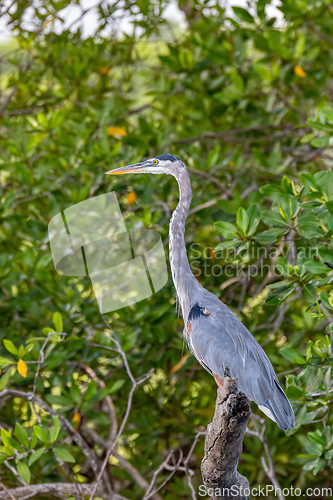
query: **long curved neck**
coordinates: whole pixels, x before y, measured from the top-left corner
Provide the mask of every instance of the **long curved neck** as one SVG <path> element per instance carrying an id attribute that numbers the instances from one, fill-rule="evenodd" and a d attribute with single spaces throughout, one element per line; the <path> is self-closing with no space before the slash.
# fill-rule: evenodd
<path id="1" fill-rule="evenodd" d="M 172 215 L 169 228 L 169 247 L 170 263 L 173 279 L 183 316 L 184 318 L 190 312 L 186 310 L 190 307 L 190 298 L 189 294 L 191 286 L 196 280 L 193 275 L 188 260 L 186 250 L 184 234 L 185 234 L 185 222 L 191 201 L 191 188 L 189 176 L 187 170 L 182 168 L 174 174 L 179 186 L 180 196 L 178 204 Z"/>

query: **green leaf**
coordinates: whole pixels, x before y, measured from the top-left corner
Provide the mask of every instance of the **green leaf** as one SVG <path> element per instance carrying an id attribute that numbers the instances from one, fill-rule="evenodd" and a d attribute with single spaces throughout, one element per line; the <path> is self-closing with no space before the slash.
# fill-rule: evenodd
<path id="1" fill-rule="evenodd" d="M 20 477 L 28 484 L 30 484 L 31 476 L 30 470 L 26 463 L 23 461 L 21 460 L 17 462 L 17 471 Z"/>
<path id="2" fill-rule="evenodd" d="M 36 267 L 37 270 L 45 269 L 52 261 L 52 255 L 50 254 L 44 254 L 39 260 Z"/>
<path id="3" fill-rule="evenodd" d="M 232 224 L 227 222 L 219 221 L 221 222 L 216 222 L 214 225 L 218 233 L 220 233 L 223 237 L 227 239 L 231 239 L 237 236 L 238 229 Z"/>
<path id="4" fill-rule="evenodd" d="M 324 203 L 326 204 L 325 205 L 328 210 L 330 214 L 333 214 L 333 201 L 328 201 Z"/>
<path id="5" fill-rule="evenodd" d="M 1 429 L 1 439 L 4 445 L 12 448 L 15 450 L 23 451 L 20 445 L 17 441 L 12 438 L 12 431 L 7 431 L 6 429 L 2 428 Z"/>
<path id="6" fill-rule="evenodd" d="M 125 382 L 126 381 L 122 379 L 114 382 L 111 387 L 108 391 L 109 394 L 112 394 L 116 392 L 122 387 Z"/>
<path id="7" fill-rule="evenodd" d="M 20 358 L 24 358 L 23 357 L 26 353 L 27 352 L 25 348 L 24 349 L 23 345 L 21 345 L 18 351 L 18 355 Z"/>
<path id="8" fill-rule="evenodd" d="M 277 282 L 273 283 L 272 283 L 266 286 L 267 289 L 271 290 L 278 289 L 283 287 L 285 289 L 290 285 L 292 285 L 292 282 L 289 280 L 284 280 L 280 281 Z"/>
<path id="9" fill-rule="evenodd" d="M 58 416 L 57 416 L 52 419 L 53 424 L 53 427 L 49 430 L 50 440 L 51 443 L 54 443 L 57 439 L 61 429 L 60 422 Z"/>
<path id="10" fill-rule="evenodd" d="M 327 170 L 323 171 L 315 172 L 314 176 L 317 183 L 321 186 L 324 198 L 326 202 L 332 200 L 333 196 L 333 171 L 331 170 Z"/>
<path id="11" fill-rule="evenodd" d="M 41 457 L 45 452 L 46 451 L 46 447 L 42 447 L 33 453 L 30 457 L 28 463 L 30 467 L 35 461 L 39 460 Z"/>
<path id="12" fill-rule="evenodd" d="M 221 243 L 214 248 L 214 252 L 217 253 L 224 250 L 233 248 L 236 249 L 241 244 L 241 240 L 239 239 L 240 240 L 236 240 L 226 241 Z"/>
<path id="13" fill-rule="evenodd" d="M 259 0 L 256 2 L 257 12 L 258 16 L 263 20 L 266 20 L 265 6 L 270 3 L 270 0 Z"/>
<path id="14" fill-rule="evenodd" d="M 287 194 L 290 194 L 294 195 L 293 183 L 289 180 L 287 176 L 284 176 L 281 182 L 281 187 L 283 191 Z"/>
<path id="15" fill-rule="evenodd" d="M 1 391 L 6 388 L 10 379 L 12 375 L 12 369 L 8 369 L 0 379 L 0 391 Z M 15 373 L 16 369 L 14 372 Z"/>
<path id="16" fill-rule="evenodd" d="M 2 342 L 4 342 L 4 347 L 5 345 L 6 350 L 15 355 L 18 355 L 18 351 L 17 349 L 11 340 L 6 339 Z"/>
<path id="17" fill-rule="evenodd" d="M 249 225 L 249 221 L 250 223 L 249 217 L 245 209 L 244 209 L 240 207 L 238 210 L 237 215 L 237 225 L 244 235 L 246 236 Z"/>
<path id="18" fill-rule="evenodd" d="M 306 284 L 304 284 L 302 290 L 302 294 L 305 300 L 308 301 L 315 302 L 317 299 L 317 289 L 310 283 Z"/>
<path id="19" fill-rule="evenodd" d="M 38 442 L 38 440 L 35 434 L 32 434 L 32 435 L 30 443 L 30 449 L 33 450 L 37 444 Z"/>
<path id="20" fill-rule="evenodd" d="M 312 120 L 308 120 L 307 123 L 307 125 L 317 130 L 327 132 L 330 134 L 333 134 L 333 125 L 329 125 L 318 122 Z"/>
<path id="21" fill-rule="evenodd" d="M 250 23 L 254 23 L 254 20 L 250 13 L 245 9 L 241 7 L 233 6 L 232 8 L 234 12 L 242 21 Z"/>
<path id="22" fill-rule="evenodd" d="M 281 354 L 286 360 L 299 364 L 305 364 L 306 362 L 306 358 L 294 349 L 287 347 L 283 347 L 279 349 Z"/>
<path id="23" fill-rule="evenodd" d="M 244 92 L 244 81 L 240 74 L 233 70 L 232 71 L 230 74 L 230 78 L 232 82 L 236 88 L 239 92 Z"/>
<path id="24" fill-rule="evenodd" d="M 319 458 L 316 465 L 315 466 L 313 470 L 313 474 L 316 475 L 317 475 L 318 472 L 326 466 L 326 462 L 323 458 Z"/>
<path id="25" fill-rule="evenodd" d="M 277 288 L 274 292 L 270 293 L 270 294 L 266 300 L 266 304 L 271 305 L 277 305 L 283 303 L 294 291 L 294 289 L 292 285 L 287 285 L 289 286 L 283 286 L 279 288 Z"/>
<path id="26" fill-rule="evenodd" d="M 332 322 L 328 324 L 325 330 L 328 333 L 332 334 L 333 332 L 333 322 Z"/>
<path id="27" fill-rule="evenodd" d="M 260 189 L 260 191 L 263 195 L 276 201 L 282 200 L 285 194 L 281 187 L 276 185 L 268 184 L 263 186 Z"/>
<path id="28" fill-rule="evenodd" d="M 63 322 L 61 314 L 58 311 L 54 313 L 53 318 L 53 324 L 54 322 L 56 332 L 61 333 L 63 333 Z"/>
<path id="29" fill-rule="evenodd" d="M 261 218 L 266 225 L 277 226 L 284 226 L 284 227 L 288 224 L 283 218 L 280 214 L 272 210 L 263 210 L 261 213 Z"/>
<path id="30" fill-rule="evenodd" d="M 331 106 L 327 105 L 319 112 L 327 119 L 327 120 L 333 124 L 333 109 Z"/>
<path id="31" fill-rule="evenodd" d="M 284 214 L 286 216 L 291 220 L 296 216 L 299 207 L 297 199 L 293 195 L 289 194 L 287 194 L 281 199 L 281 203 L 279 207 L 280 214 Z"/>
<path id="32" fill-rule="evenodd" d="M 289 277 L 289 272 L 291 267 L 285 258 L 281 257 L 279 257 L 276 261 L 275 265 L 277 269 L 283 276 L 288 277 Z"/>
<path id="33" fill-rule="evenodd" d="M 301 173 L 300 175 L 300 179 L 304 185 L 304 186 L 308 186 L 312 191 L 316 192 L 320 192 L 320 189 L 313 175 L 309 173 Z"/>
<path id="34" fill-rule="evenodd" d="M 299 388 L 293 385 L 290 385 L 286 390 L 286 394 L 288 398 L 293 399 L 301 399 L 303 396 L 303 391 Z"/>
<path id="35" fill-rule="evenodd" d="M 30 445 L 27 431 L 26 430 L 21 424 L 17 423 L 15 425 L 15 435 L 19 441 L 24 447 L 29 448 Z"/>
<path id="36" fill-rule="evenodd" d="M 52 328 L 46 327 L 42 329 L 43 334 L 47 336 L 50 333 L 56 333 L 56 331 Z"/>
<path id="37" fill-rule="evenodd" d="M 314 432 L 309 432 L 307 435 L 310 440 L 315 443 L 321 445 L 326 446 L 326 439 L 322 436 L 320 431 L 319 430 Z"/>
<path id="38" fill-rule="evenodd" d="M 297 39 L 294 50 L 296 60 L 297 59 L 299 59 L 302 55 L 304 53 L 305 45 L 305 41 L 306 43 L 305 37 L 302 31 L 299 31 L 298 34 Z"/>
<path id="39" fill-rule="evenodd" d="M 327 292 L 322 292 L 319 294 L 321 302 L 328 308 L 328 309 L 333 310 L 333 296 L 331 295 Z"/>
<path id="40" fill-rule="evenodd" d="M 0 356 L 0 368 L 2 367 L 6 367 L 12 364 L 13 364 L 15 363 L 11 360 L 7 358 Z"/>
<path id="41" fill-rule="evenodd" d="M 253 236 L 255 233 L 259 224 L 261 216 L 259 206 L 256 204 L 252 204 L 247 211 L 247 214 L 249 218 L 249 224 L 248 229 L 247 236 Z"/>
<path id="42" fill-rule="evenodd" d="M 312 473 L 315 468 L 317 464 L 319 459 L 317 458 L 316 460 L 309 462 L 303 466 L 303 469 L 306 471 L 311 471 L 312 471 Z"/>
<path id="43" fill-rule="evenodd" d="M 288 231 L 288 229 L 280 228 L 273 228 L 262 232 L 258 234 L 253 238 L 260 243 L 265 245 L 276 242 L 278 238 L 284 234 Z"/>
<path id="44" fill-rule="evenodd" d="M 299 221 L 298 222 L 298 227 L 297 229 L 299 234 L 306 239 L 320 238 L 320 237 L 324 236 L 324 232 L 322 228 L 320 226 L 319 228 L 318 220 L 317 220 L 312 216 L 309 216 L 305 217 L 300 217 Z"/>
<path id="45" fill-rule="evenodd" d="M 45 433 L 39 426 L 35 425 L 34 428 L 34 433 L 37 438 L 41 441 L 46 444 L 49 444 L 49 441 L 46 434 Z"/>
<path id="46" fill-rule="evenodd" d="M 87 401 L 91 399 L 96 394 L 97 390 L 97 383 L 94 381 L 96 380 L 91 380 L 91 381 L 88 385 L 86 391 L 84 395 L 84 399 Z"/>
<path id="47" fill-rule="evenodd" d="M 257 62 L 259 63 L 254 63 L 253 66 L 254 71 L 259 75 L 262 80 L 266 80 L 271 81 L 272 77 L 272 74 L 268 66 L 268 65 L 261 63 Z"/>
<path id="48" fill-rule="evenodd" d="M 54 451 L 57 457 L 61 460 L 65 462 L 68 462 L 75 463 L 75 460 L 69 451 L 68 451 L 67 447 L 63 445 L 59 445 L 54 448 Z"/>
<path id="49" fill-rule="evenodd" d="M 327 266 L 327 271 L 329 268 L 333 268 L 333 251 L 329 249 L 322 248 L 318 250 L 318 255 L 321 262 Z"/>
<path id="50" fill-rule="evenodd" d="M 320 274 L 327 273 L 329 270 L 327 266 L 318 262 L 310 261 L 308 261 L 304 263 L 304 266 L 307 271 L 313 274 Z"/>
<path id="51" fill-rule="evenodd" d="M 293 56 L 287 46 L 283 42 L 283 34 L 280 30 L 276 30 L 272 29 L 274 30 L 268 30 L 267 33 L 267 39 L 269 47 L 279 56 L 284 59 L 288 59 L 292 57 L 294 57 Z"/>
<path id="52" fill-rule="evenodd" d="M 71 384 L 71 385 L 69 393 L 70 396 L 73 403 L 74 402 L 76 404 L 80 403 L 81 399 L 82 399 L 81 394 L 80 388 L 76 385 L 75 381 L 72 377 Z"/>
<path id="53" fill-rule="evenodd" d="M 323 135 L 325 136 L 317 137 L 311 141 L 311 146 L 315 147 L 316 148 L 328 147 L 329 145 L 329 138 L 327 135 Z"/>

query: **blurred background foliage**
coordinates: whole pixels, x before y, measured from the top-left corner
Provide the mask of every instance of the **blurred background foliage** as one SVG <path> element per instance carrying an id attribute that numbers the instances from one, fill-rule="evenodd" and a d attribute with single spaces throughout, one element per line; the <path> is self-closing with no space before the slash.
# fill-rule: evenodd
<path id="1" fill-rule="evenodd" d="M 333 14 L 330 0 L 283 0 L 277 20 L 267 15 L 267 0 L 227 10 L 218 2 L 178 0 L 184 27 L 166 20 L 163 14 L 168 2 L 154 0 L 101 3 L 94 9 L 95 35 L 83 37 L 81 22 L 93 9 L 81 9 L 78 22 L 68 23 L 66 8 L 79 6 L 77 1 L 19 1 L 2 5 L 2 18 L 14 37 L 1 47 L 0 160 L 0 309 L 1 416 L 0 481 L 8 489 L 28 483 L 74 482 L 92 484 L 95 476 L 91 463 L 62 418 L 85 439 L 98 464 L 102 464 L 113 414 L 120 423 L 126 410 L 131 383 L 120 355 L 109 350 L 114 346 L 97 306 L 89 278 L 71 278 L 55 273 L 46 233 L 50 219 L 69 206 L 103 193 L 115 190 L 128 227 L 155 228 L 166 241 L 170 211 L 177 204 L 178 190 L 172 177 L 140 176 L 106 179 L 104 171 L 169 151 L 182 159 L 189 168 L 193 189 L 192 209 L 187 224 L 187 246 L 192 269 L 201 283 L 233 309 L 265 349 L 296 411 L 296 427 L 285 434 L 267 419 L 264 437 L 246 435 L 238 470 L 254 485 L 272 484 L 272 475 L 263 462 L 270 458 L 280 487 L 332 486 L 333 450 L 332 384 L 332 280 L 333 182 L 332 165 L 333 109 L 331 105 L 333 61 Z M 125 353 L 135 378 L 143 376 L 153 367 L 155 373 L 135 391 L 129 418 L 105 473 L 113 490 L 130 499 L 142 498 L 159 465 L 172 449 L 174 460 L 187 455 L 195 437 L 212 418 L 216 393 L 215 382 L 188 353 L 182 338 L 183 321 L 176 315 L 174 290 L 170 276 L 168 284 L 150 299 L 106 315 Z M 203 454 L 203 437 L 199 438 L 187 465 L 194 472 L 161 470 L 156 479 L 157 486 L 170 478 L 154 498 L 191 499 L 201 483 L 200 464 Z M 6 390 L 35 393 L 46 406 L 35 404 Z M 119 30 L 120 20 L 127 16 L 133 29 L 130 35 Z M 37 498 L 58 497 L 54 492 Z M 252 419 L 250 429 L 261 425 Z"/>

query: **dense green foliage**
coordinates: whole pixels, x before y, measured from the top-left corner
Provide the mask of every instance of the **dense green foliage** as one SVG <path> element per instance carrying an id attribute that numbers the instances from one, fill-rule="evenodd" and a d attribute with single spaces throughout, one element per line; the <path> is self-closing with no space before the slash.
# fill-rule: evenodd
<path id="1" fill-rule="evenodd" d="M 19 477 L 27 483 L 73 482 L 93 483 L 95 470 L 74 434 L 82 435 L 100 465 L 104 457 L 114 406 L 119 425 L 126 411 L 131 382 L 120 354 L 114 352 L 110 332 L 100 315 L 89 278 L 71 278 L 55 273 L 46 232 L 51 218 L 69 206 L 108 191 L 116 191 L 128 227 L 156 228 L 165 240 L 168 232 L 169 209 L 176 206 L 178 195 L 174 179 L 165 176 L 131 176 L 107 179 L 104 171 L 167 151 L 180 157 L 189 167 L 193 189 L 192 211 L 187 223 L 188 255 L 199 281 L 228 305 L 240 317 L 267 352 L 294 407 L 297 421 L 295 428 L 285 433 L 266 418 L 266 437 L 279 485 L 303 488 L 332 485 L 333 451 L 332 376 L 333 184 L 332 161 L 333 109 L 330 105 L 333 69 L 331 1 L 283 0 L 280 20 L 267 19 L 264 0 L 248 11 L 237 7 L 231 17 L 218 5 L 178 1 L 187 19 L 186 30 L 169 24 L 162 16 L 164 1 L 125 2 L 127 15 L 131 14 L 136 35 L 118 34 L 115 17 L 123 14 L 116 5 L 101 4 L 96 14 L 100 21 L 94 37 L 84 38 L 77 23 L 65 30 L 62 9 L 72 2 L 64 0 L 29 7 L 30 2 L 16 2 L 6 17 L 19 45 L 1 60 L 9 62 L 1 76 L 0 211 L 0 342 L 1 390 L 31 391 L 41 399 L 34 404 L 16 394 L 2 392 L 1 411 L 0 481 L 9 489 L 20 485 Z M 154 368 L 154 374 L 135 390 L 130 415 L 106 471 L 114 489 L 131 500 L 144 496 L 144 489 L 129 470 L 128 462 L 149 482 L 171 449 L 175 462 L 187 454 L 196 435 L 212 418 L 216 393 L 215 382 L 183 348 L 182 320 L 176 316 L 172 280 L 155 296 L 106 316 L 121 345 L 135 378 L 140 378 Z M 258 457 L 266 456 L 262 440 L 246 435 L 239 468 L 253 486 L 272 482 Z M 193 499 L 185 472 L 178 470 L 158 493 L 165 499 Z M 194 472 L 192 480 L 195 490 L 201 484 L 200 463 L 203 453 L 203 438 L 199 439 L 188 465 Z M 171 474 L 164 468 L 157 477 L 157 486 Z M 34 23 L 26 22 L 29 9 Z M 254 404 L 251 411 L 260 413 Z"/>

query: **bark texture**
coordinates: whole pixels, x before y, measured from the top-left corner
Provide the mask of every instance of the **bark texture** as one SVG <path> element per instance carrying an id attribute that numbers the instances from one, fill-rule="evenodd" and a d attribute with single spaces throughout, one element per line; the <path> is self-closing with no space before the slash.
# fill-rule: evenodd
<path id="1" fill-rule="evenodd" d="M 207 430 L 205 442 L 205 452 L 201 467 L 202 476 L 205 487 L 212 500 L 232 499 L 235 500 L 247 500 L 249 497 L 245 495 L 249 490 L 249 482 L 245 477 L 238 473 L 237 468 L 239 458 L 242 451 L 243 439 L 251 412 L 249 399 L 241 392 L 237 388 L 237 379 L 230 378 L 230 374 L 227 366 L 224 373 L 223 386 L 217 389 L 217 396 L 214 416 L 212 422 L 207 426 Z"/>
<path id="2" fill-rule="evenodd" d="M 55 494 L 57 498 L 67 498 L 67 495 L 73 496 L 77 499 L 81 499 L 85 496 L 90 494 L 93 485 L 66 483 L 47 483 L 42 484 L 36 484 L 23 486 L 0 492 L 0 500 L 13 500 L 38 498 L 42 495 L 43 499 L 46 495 L 52 495 L 53 499 Z M 113 493 L 112 496 L 107 499 L 109 500 L 120 500 L 124 497 Z M 104 494 L 102 488 L 100 487 L 97 492 L 100 495 Z"/>

